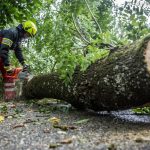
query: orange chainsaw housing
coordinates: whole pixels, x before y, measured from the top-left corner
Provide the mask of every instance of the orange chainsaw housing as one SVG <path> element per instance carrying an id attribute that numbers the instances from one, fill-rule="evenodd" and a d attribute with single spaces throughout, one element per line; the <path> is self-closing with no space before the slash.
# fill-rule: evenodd
<path id="1" fill-rule="evenodd" d="M 16 79 L 17 79 L 19 72 L 23 69 L 21 68 L 15 68 L 13 72 L 11 73 L 13 74 L 7 74 L 6 70 L 4 69 L 4 65 L 2 60 L 0 57 L 0 71 L 4 80 L 6 79 L 10 79 L 8 78 L 13 79 L 11 78 Z"/>
<path id="2" fill-rule="evenodd" d="M 3 78 L 6 79 L 18 79 L 18 76 L 19 72 L 23 69 L 21 68 L 15 68 L 13 72 L 11 72 L 13 73 L 8 75 L 7 73 L 6 73 Z"/>

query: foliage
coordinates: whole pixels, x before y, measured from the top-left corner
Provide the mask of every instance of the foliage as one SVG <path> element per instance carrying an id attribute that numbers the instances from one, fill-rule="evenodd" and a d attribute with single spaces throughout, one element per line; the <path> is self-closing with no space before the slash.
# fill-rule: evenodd
<path id="1" fill-rule="evenodd" d="M 84 119 L 74 122 L 74 124 L 83 124 L 88 122 L 90 120 L 88 119 Z"/>
<path id="2" fill-rule="evenodd" d="M 60 74 L 61 78 L 65 79 L 66 82 L 70 80 L 76 66 L 80 65 L 82 70 L 84 70 L 93 62 L 97 59 L 104 56 L 108 54 L 108 51 L 104 50 L 100 50 L 96 45 L 104 39 L 105 33 L 101 37 L 97 33 L 97 29 L 93 20 L 92 22 L 92 17 L 89 13 L 87 16 L 82 14 L 87 14 L 88 10 L 84 8 L 86 5 L 81 9 L 83 2 L 78 2 L 82 5 L 78 5 L 78 3 L 74 3 L 65 1 L 59 5 L 55 4 L 51 5 L 46 3 L 43 10 L 40 11 L 43 13 L 42 18 L 42 22 L 36 21 L 39 22 L 38 26 L 40 27 L 38 33 L 39 36 L 36 39 L 36 43 L 33 43 L 32 48 L 36 49 L 37 53 L 40 53 L 40 56 L 36 55 L 32 56 L 32 54 L 26 56 L 33 58 L 32 60 L 35 58 L 36 67 L 36 71 L 40 72 L 45 72 L 56 71 Z M 83 35 L 89 42 L 85 42 L 81 37 L 78 32 L 75 25 L 78 18 L 80 28 Z M 36 19 L 41 21 L 41 15 Z M 76 9 L 72 9 L 74 5 Z M 38 61 L 35 57 L 38 56 Z M 43 68 L 43 64 L 45 67 L 47 68 Z M 104 40 L 107 41 L 107 38 Z M 54 10 L 50 9 L 53 8 Z M 41 41 L 42 38 L 42 43 Z"/>
<path id="3" fill-rule="evenodd" d="M 143 114 L 150 115 L 150 107 L 145 107 L 141 108 L 137 108 L 133 109 L 133 111 L 135 114 L 139 114 L 142 115 Z"/>
<path id="4" fill-rule="evenodd" d="M 131 41 L 134 41 L 144 36 L 150 32 L 150 28 L 149 30 L 147 21 L 149 17 L 150 9 L 150 7 L 146 1 L 133 0 L 131 1 L 125 1 L 125 2 L 122 6 L 118 7 L 116 5 L 115 10 L 115 18 L 116 16 L 115 22 L 117 22 L 117 24 L 115 23 L 117 27 L 116 27 L 117 29 L 119 25 L 120 32 L 119 33 L 121 37 L 122 38 L 126 38 Z"/>
<path id="5" fill-rule="evenodd" d="M 20 22 L 24 20 L 32 18 L 33 19 L 32 17 L 35 12 L 40 8 L 41 4 L 40 0 L 14 0 L 16 1 L 10 0 L 1 0 L 0 11 L 0 16 L 1 20 L 0 24 L 0 28 L 4 27 L 4 26 L 13 22 L 15 21 L 13 20 L 16 20 Z"/>
<path id="6" fill-rule="evenodd" d="M 100 3 L 97 8 L 98 9 L 96 13 L 95 12 L 96 18 L 97 18 L 103 32 L 107 31 L 108 29 L 110 32 L 111 27 L 112 28 L 111 24 L 110 24 L 112 20 L 112 16 L 110 14 L 112 13 L 113 1 L 111 0 L 102 0 L 101 3 L 99 2 Z"/>

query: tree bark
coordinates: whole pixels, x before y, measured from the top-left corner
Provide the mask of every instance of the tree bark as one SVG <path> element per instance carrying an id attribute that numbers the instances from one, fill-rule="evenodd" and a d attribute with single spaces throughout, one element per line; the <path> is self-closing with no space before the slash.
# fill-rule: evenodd
<path id="1" fill-rule="evenodd" d="M 150 35 L 141 40 L 140 40 L 130 45 L 123 47 L 119 49 L 108 57 L 104 59 L 99 60 L 89 66 L 86 71 L 82 72 L 78 70 L 75 71 L 72 82 L 66 86 L 57 74 L 50 74 L 38 76 L 34 77 L 28 84 L 24 86 L 23 93 L 26 98 L 44 98 L 44 97 L 60 99 L 66 101 L 70 103 L 74 106 L 78 108 L 87 108 L 92 109 L 97 111 L 106 110 L 113 110 L 124 109 L 133 107 L 138 106 L 150 102 Z"/>

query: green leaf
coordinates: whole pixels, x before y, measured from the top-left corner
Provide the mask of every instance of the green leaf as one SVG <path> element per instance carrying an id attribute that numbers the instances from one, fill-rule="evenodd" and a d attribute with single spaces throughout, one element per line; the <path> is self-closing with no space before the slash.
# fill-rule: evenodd
<path id="1" fill-rule="evenodd" d="M 84 119 L 74 122 L 74 124 L 82 124 L 86 123 L 91 119 Z"/>

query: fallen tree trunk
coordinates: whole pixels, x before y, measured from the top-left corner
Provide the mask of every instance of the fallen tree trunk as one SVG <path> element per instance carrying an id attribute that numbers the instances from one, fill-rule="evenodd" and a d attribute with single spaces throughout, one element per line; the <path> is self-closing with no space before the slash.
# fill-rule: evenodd
<path id="1" fill-rule="evenodd" d="M 70 103 L 74 106 L 78 108 L 83 108 L 83 107 L 91 109 L 98 111 L 103 110 L 114 110 L 130 108 L 132 107 L 141 105 L 150 102 L 150 40 L 150 36 L 148 36 L 143 39 L 145 40 L 138 41 L 128 46 L 122 48 L 113 53 L 105 59 L 97 61 L 89 66 L 86 71 L 82 72 L 76 70 L 73 76 L 72 82 L 67 86 L 65 86 L 62 80 L 60 80 L 57 74 L 50 74 L 38 76 L 33 78 L 24 88 L 23 93 L 26 98 L 41 98 L 46 97 L 59 99 L 64 100 Z"/>

